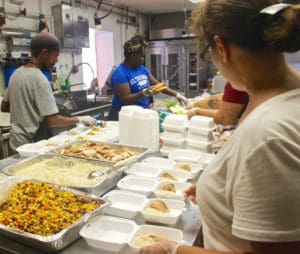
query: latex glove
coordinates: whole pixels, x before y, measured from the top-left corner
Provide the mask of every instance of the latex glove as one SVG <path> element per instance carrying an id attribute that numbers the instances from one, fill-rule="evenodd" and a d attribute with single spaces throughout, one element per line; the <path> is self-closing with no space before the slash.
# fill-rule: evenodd
<path id="1" fill-rule="evenodd" d="M 169 240 L 164 240 L 160 242 L 156 244 L 155 244 L 140 248 L 138 253 L 141 254 L 176 254 L 177 248 L 181 245 Z"/>
<path id="2" fill-rule="evenodd" d="M 145 96 L 149 96 L 154 94 L 151 88 L 152 87 L 147 87 L 149 88 L 144 88 L 142 91 L 144 95 Z"/>
<path id="3" fill-rule="evenodd" d="M 198 108 L 193 108 L 189 110 L 186 112 L 186 114 L 189 120 L 194 116 L 197 115 L 197 111 L 196 113 L 197 109 Z"/>
<path id="4" fill-rule="evenodd" d="M 184 106 L 188 105 L 188 99 L 184 96 L 179 93 L 176 93 L 176 97 L 177 99 L 180 103 L 181 104 Z"/>
<path id="5" fill-rule="evenodd" d="M 84 125 L 91 126 L 95 126 L 97 123 L 96 119 L 92 118 L 94 117 L 88 116 L 78 116 L 79 123 L 83 123 Z"/>

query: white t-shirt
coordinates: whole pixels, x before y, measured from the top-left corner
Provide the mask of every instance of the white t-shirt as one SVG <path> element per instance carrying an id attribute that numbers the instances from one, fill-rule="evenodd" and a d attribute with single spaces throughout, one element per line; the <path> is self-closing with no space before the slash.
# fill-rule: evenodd
<path id="1" fill-rule="evenodd" d="M 300 89 L 296 89 L 271 98 L 256 108 L 241 124 L 230 139 L 201 176 L 197 184 L 197 201 L 202 215 L 204 240 L 205 248 L 223 251 L 251 251 L 249 240 L 264 242 L 281 242 L 300 241 L 300 113 Z"/>
<path id="2" fill-rule="evenodd" d="M 13 74 L 10 79 L 9 85 L 4 97 L 3 100 L 10 103 L 11 127 L 12 129 L 10 139 L 10 146 L 14 149 L 23 144 L 32 142 L 32 139 L 35 135 L 40 123 L 44 120 L 44 116 L 52 115 L 58 112 L 54 97 L 52 93 L 50 84 L 43 73 L 39 69 L 21 66 Z"/>

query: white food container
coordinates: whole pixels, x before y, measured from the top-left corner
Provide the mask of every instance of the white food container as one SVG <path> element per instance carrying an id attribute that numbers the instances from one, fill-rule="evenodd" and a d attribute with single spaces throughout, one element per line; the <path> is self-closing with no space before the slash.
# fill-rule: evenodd
<path id="1" fill-rule="evenodd" d="M 128 175 L 123 178 L 117 183 L 117 187 L 122 190 L 124 190 L 136 192 L 141 193 L 147 196 L 149 196 L 153 191 L 158 183 L 157 180 L 156 180 L 152 178 L 148 178 L 137 176 Z"/>
<path id="2" fill-rule="evenodd" d="M 163 127 L 165 131 L 178 132 L 185 132 L 187 128 L 188 124 L 188 120 L 186 115 L 168 114 L 170 115 L 167 115 L 162 124 Z"/>
<path id="3" fill-rule="evenodd" d="M 170 168 L 177 163 L 173 160 L 165 158 L 157 157 L 149 157 L 140 162 L 143 163 L 147 165 L 151 165 L 152 167 L 156 167 L 166 169 Z"/>
<path id="4" fill-rule="evenodd" d="M 106 207 L 103 211 L 107 214 L 119 217 L 130 219 L 135 219 L 135 218 L 139 212 L 143 215 L 145 221 L 157 223 L 161 224 L 174 225 L 178 220 L 183 212 L 185 207 L 185 203 L 180 200 L 174 200 L 168 199 L 156 198 L 146 199 L 145 195 L 121 190 L 113 190 L 105 195 L 104 198 L 110 201 L 111 205 Z M 161 213 L 153 209 L 148 209 L 151 202 L 156 200 L 160 200 L 164 202 L 167 206 L 170 212 L 166 213 Z"/>
<path id="5" fill-rule="evenodd" d="M 185 204 L 184 201 L 167 199 L 155 198 L 151 199 L 150 198 L 146 204 L 145 204 L 143 208 L 142 213 L 146 221 L 154 223 L 170 225 L 175 225 L 182 214 L 185 208 Z M 156 211 L 156 210 L 149 208 L 149 204 L 157 200 L 161 201 L 165 203 L 169 210 L 169 212 L 167 213 L 161 213 Z"/>
<path id="6" fill-rule="evenodd" d="M 188 162 L 197 163 L 201 162 L 201 158 L 203 157 L 203 152 L 198 151 L 193 149 L 177 149 L 175 150 L 170 152 L 169 154 L 169 158 L 174 160 L 177 161 Z"/>
<path id="7" fill-rule="evenodd" d="M 125 172 L 128 175 L 133 175 L 145 177 L 155 178 L 161 173 L 163 169 L 161 168 L 151 166 L 150 164 L 140 163 L 136 162 L 138 163 L 133 164 L 130 168 L 126 169 Z"/>
<path id="8" fill-rule="evenodd" d="M 105 213 L 119 217 L 123 217 L 126 218 L 131 219 L 135 218 L 137 214 L 141 211 L 142 207 L 147 203 L 148 199 L 142 194 L 124 191 L 122 190 L 113 190 L 104 195 L 104 198 L 110 201 L 111 205 L 104 208 Z"/>
<path id="9" fill-rule="evenodd" d="M 163 123 L 162 122 L 162 127 L 163 127 L 165 131 L 181 132 L 185 132 L 187 130 L 187 126 L 182 126 L 170 125 Z"/>
<path id="10" fill-rule="evenodd" d="M 185 126 L 187 126 L 188 119 L 186 115 L 170 114 L 169 115 L 168 114 L 164 120 L 164 123 L 167 125 Z"/>
<path id="11" fill-rule="evenodd" d="M 185 170 L 180 167 L 188 165 L 190 168 L 191 178 L 193 179 L 199 176 L 200 172 L 204 169 L 204 167 L 202 163 L 198 163 L 184 162 L 177 162 L 172 168 L 172 169 L 177 170 L 183 171 Z M 189 172 L 188 170 L 187 172 Z"/>
<path id="12" fill-rule="evenodd" d="M 178 243 L 181 242 L 182 238 L 183 238 L 183 234 L 181 230 L 165 227 L 156 226 L 148 225 L 141 225 L 141 226 L 137 228 L 130 240 L 129 245 L 129 246 L 133 248 L 135 252 L 141 247 L 135 245 L 135 239 L 138 237 L 142 236 L 146 236 L 152 234 L 159 236 L 159 237 L 167 239 Z"/>
<path id="13" fill-rule="evenodd" d="M 163 144 L 168 145 L 183 146 L 185 142 L 185 135 L 181 133 L 173 132 L 164 131 L 160 136 L 163 142 Z"/>
<path id="14" fill-rule="evenodd" d="M 187 143 L 189 147 L 193 148 L 197 148 L 197 150 L 199 150 L 203 152 L 210 152 L 211 148 L 210 150 L 210 143 L 212 142 L 205 141 L 201 141 L 193 139 L 187 139 Z"/>
<path id="15" fill-rule="evenodd" d="M 160 150 L 161 154 L 164 156 L 168 157 L 170 152 L 172 152 L 178 149 L 182 149 L 182 147 L 181 146 L 177 146 L 163 145 Z"/>
<path id="16" fill-rule="evenodd" d="M 154 191 L 154 195 L 159 198 L 176 199 L 180 200 L 184 200 L 185 199 L 184 195 L 184 191 L 188 189 L 192 184 L 188 182 L 183 182 L 165 181 L 161 181 L 156 187 Z M 175 192 L 168 191 L 162 190 L 161 189 L 162 185 L 163 186 L 167 184 L 173 184 L 175 189 Z"/>
<path id="17" fill-rule="evenodd" d="M 189 179 L 191 179 L 191 173 L 189 172 L 182 171 L 169 169 L 165 169 L 158 175 L 157 179 L 160 181 L 172 181 L 185 182 Z M 166 174 L 178 180 L 173 180 L 169 179 L 163 175 L 165 175 Z"/>
<path id="18" fill-rule="evenodd" d="M 125 219 L 107 216 L 98 216 L 85 225 L 80 231 L 80 235 L 84 238 L 88 245 L 96 248 L 108 251 L 121 253 L 123 248 L 128 245 L 132 248 L 135 253 L 140 247 L 135 245 L 135 238 L 142 236 L 153 235 L 179 243 L 183 239 L 183 234 L 181 230 L 164 227 L 145 225 L 137 226 L 134 221 Z"/>
<path id="19" fill-rule="evenodd" d="M 80 236 L 83 237 L 87 244 L 92 247 L 114 252 L 119 252 L 127 245 L 136 229 L 138 228 L 134 221 L 124 219 L 120 218 L 105 216 L 96 217 L 83 227 L 80 231 Z"/>
<path id="20" fill-rule="evenodd" d="M 215 123 L 213 118 L 212 117 L 200 116 L 193 116 L 189 122 L 189 127 L 193 127 L 200 128 L 210 129 L 215 127 Z"/>
<path id="21" fill-rule="evenodd" d="M 46 151 L 42 148 L 44 148 L 44 145 L 40 143 L 41 144 L 35 143 L 29 143 L 20 146 L 16 148 L 16 150 L 22 158 L 23 157 L 30 157 L 42 154 Z"/>

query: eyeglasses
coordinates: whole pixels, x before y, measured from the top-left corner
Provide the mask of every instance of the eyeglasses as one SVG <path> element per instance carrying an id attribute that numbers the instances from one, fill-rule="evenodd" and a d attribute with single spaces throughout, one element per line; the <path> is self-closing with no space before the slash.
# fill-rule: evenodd
<path id="1" fill-rule="evenodd" d="M 205 61 L 211 61 L 211 55 L 210 46 L 211 45 L 207 44 L 200 53 L 199 55 L 202 60 Z"/>

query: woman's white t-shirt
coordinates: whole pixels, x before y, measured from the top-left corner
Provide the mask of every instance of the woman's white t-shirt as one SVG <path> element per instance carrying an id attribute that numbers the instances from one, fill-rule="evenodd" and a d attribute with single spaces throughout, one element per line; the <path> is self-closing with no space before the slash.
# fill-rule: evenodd
<path id="1" fill-rule="evenodd" d="M 300 241 L 300 111 L 300 89 L 295 89 L 271 98 L 257 107 L 241 124 L 230 139 L 201 176 L 197 184 L 197 199 L 203 222 L 203 231 L 205 248 L 223 251 L 251 251 L 249 241 L 270 242 L 283 242 Z"/>

